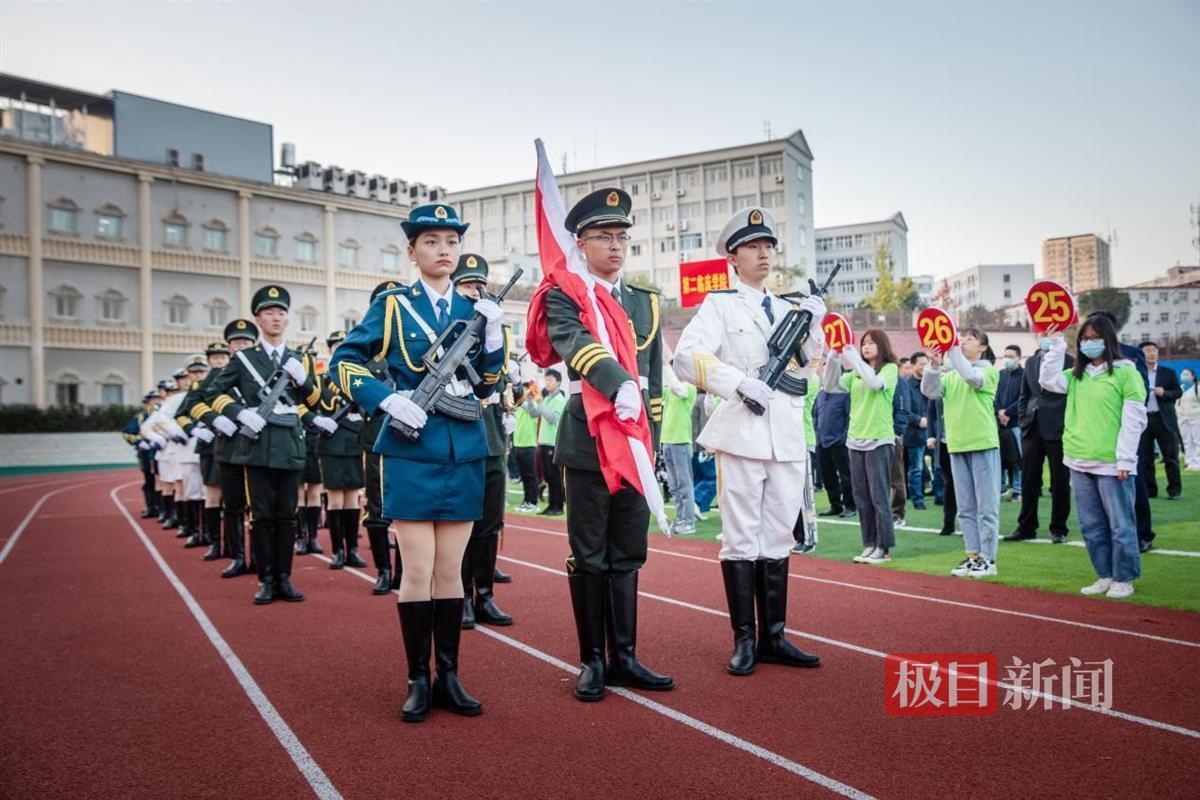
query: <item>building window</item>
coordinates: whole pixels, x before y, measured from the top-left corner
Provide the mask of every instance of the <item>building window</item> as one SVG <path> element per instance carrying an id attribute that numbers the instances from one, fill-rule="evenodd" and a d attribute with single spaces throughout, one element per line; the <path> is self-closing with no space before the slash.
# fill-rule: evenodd
<path id="1" fill-rule="evenodd" d="M 187 246 L 187 240 L 189 221 L 176 211 L 163 218 L 164 230 L 164 245 L 168 247 L 182 248 Z"/>
<path id="2" fill-rule="evenodd" d="M 676 210 L 675 206 L 659 206 L 654 208 L 653 213 L 653 220 L 656 222 L 665 222 L 674 221 L 676 216 Z"/>
<path id="3" fill-rule="evenodd" d="M 1003 282 L 1006 283 L 1011 283 L 1011 276 L 1009 273 L 1005 273 L 1004 275 L 1003 273 Z"/>
<path id="4" fill-rule="evenodd" d="M 641 186 L 640 181 L 632 181 L 630 182 L 624 182 L 624 187 L 631 196 L 632 197 L 638 196 L 641 191 Z"/>
<path id="5" fill-rule="evenodd" d="M 727 199 L 723 198 L 721 199 L 709 200 L 705 202 L 706 215 L 721 215 L 728 214 L 729 204 Z"/>
<path id="6" fill-rule="evenodd" d="M 1161 312 L 1159 316 L 1159 322 L 1164 323 L 1169 322 L 1169 312 Z"/>
<path id="7" fill-rule="evenodd" d="M 68 198 L 60 198 L 50 205 L 50 222 L 49 227 L 50 231 L 56 233 L 73 234 L 77 233 L 78 206 Z"/>
<path id="8" fill-rule="evenodd" d="M 384 271 L 399 271 L 399 249 L 393 246 L 389 246 L 382 251 L 382 267 Z"/>
<path id="9" fill-rule="evenodd" d="M 798 164 L 796 171 L 797 176 L 797 180 L 803 182 L 805 179 L 805 170 L 803 165 Z"/>
<path id="10" fill-rule="evenodd" d="M 122 226 L 124 214 L 116 205 L 108 204 L 97 210 L 97 225 L 96 234 L 98 238 L 118 240 L 122 238 Z"/>
<path id="11" fill-rule="evenodd" d="M 488 217 L 496 215 L 498 210 L 498 201 L 494 198 L 489 198 L 481 201 L 481 216 Z"/>
<path id="12" fill-rule="evenodd" d="M 255 251 L 257 257 L 264 258 L 278 258 L 278 249 L 279 233 L 272 228 L 268 227 L 255 232 Z"/>
<path id="13" fill-rule="evenodd" d="M 55 382 L 55 404 L 61 406 L 71 406 L 79 404 L 79 378 L 72 374 L 66 373 Z"/>
<path id="14" fill-rule="evenodd" d="M 189 301 L 184 297 L 180 295 L 175 295 L 165 301 L 167 312 L 167 322 L 172 325 L 176 325 L 181 326 L 187 323 L 190 306 Z"/>
<path id="15" fill-rule="evenodd" d="M 766 176 L 777 175 L 781 175 L 783 171 L 783 164 L 782 157 L 774 157 L 763 159 L 760 163 L 762 175 Z"/>
<path id="16" fill-rule="evenodd" d="M 705 167 L 705 182 L 710 185 L 718 183 L 722 183 L 728 181 L 728 168 L 724 165 Z"/>
<path id="17" fill-rule="evenodd" d="M 359 320 L 357 312 L 350 312 L 345 314 L 342 321 L 343 323 L 342 328 L 346 331 L 350 331 L 358 324 Z"/>
<path id="18" fill-rule="evenodd" d="M 343 267 L 354 268 L 358 266 L 358 257 L 359 245 L 355 240 L 351 239 L 339 245 L 338 252 L 338 264 Z"/>
<path id="19" fill-rule="evenodd" d="M 299 315 L 301 330 L 305 332 L 315 332 L 317 329 L 317 324 L 318 314 L 316 309 L 311 306 L 306 306 L 301 310 Z"/>
<path id="20" fill-rule="evenodd" d="M 100 400 L 102 404 L 109 405 L 124 405 L 124 382 L 119 376 L 110 374 L 101 384 Z"/>
<path id="21" fill-rule="evenodd" d="M 79 301 L 82 296 L 78 290 L 68 285 L 63 285 L 52 292 L 54 311 L 54 317 L 62 319 L 74 319 L 78 318 Z"/>
<path id="22" fill-rule="evenodd" d="M 1150 316 L 1148 312 L 1142 312 L 1139 316 L 1139 323 L 1148 323 Z"/>
<path id="23" fill-rule="evenodd" d="M 733 197 L 732 209 L 735 213 L 754 204 L 755 196 L 751 194 L 746 195 L 741 195 Z"/>
<path id="24" fill-rule="evenodd" d="M 774 208 L 783 206 L 784 202 L 784 193 L 781 191 L 776 191 L 772 192 L 764 192 L 762 196 L 762 205 L 767 208 Z"/>
<path id="25" fill-rule="evenodd" d="M 209 326 L 215 328 L 222 328 L 228 323 L 230 304 L 221 298 L 215 298 L 208 304 L 209 320 Z"/>
<path id="26" fill-rule="evenodd" d="M 800 216 L 806 215 L 806 197 L 802 194 L 797 196 L 797 211 Z"/>
<path id="27" fill-rule="evenodd" d="M 660 253 L 674 252 L 676 249 L 676 242 L 674 238 L 669 238 L 667 239 L 663 239 L 659 241 L 659 247 Z"/>
<path id="28" fill-rule="evenodd" d="M 702 236 L 699 232 L 694 234 L 684 234 L 680 236 L 680 249 L 685 250 L 701 249 L 703 245 L 702 242 Z"/>
<path id="29" fill-rule="evenodd" d="M 803 247 L 807 245 L 807 236 L 805 227 L 801 226 L 798 230 L 798 241 L 799 245 Z"/>
<path id="30" fill-rule="evenodd" d="M 125 318 L 125 310 L 127 299 L 123 294 L 113 288 L 99 295 L 100 311 L 100 320 L 106 322 L 123 322 Z"/>
<path id="31" fill-rule="evenodd" d="M 630 251 L 630 256 L 641 256 L 643 249 L 643 244 L 641 243 L 631 244 Z"/>
<path id="32" fill-rule="evenodd" d="M 224 223 L 219 220 L 214 219 L 204 226 L 204 249 L 208 251 L 219 252 L 227 252 L 227 238 L 228 228 Z"/>
<path id="33" fill-rule="evenodd" d="M 316 239 L 311 234 L 305 233 L 297 238 L 297 261 L 304 263 L 316 263 Z"/>
<path id="34" fill-rule="evenodd" d="M 751 179 L 756 177 L 756 169 L 754 161 L 738 163 L 734 165 L 734 171 L 736 179 Z"/>
<path id="35" fill-rule="evenodd" d="M 682 203 L 678 205 L 678 215 L 680 219 L 689 219 L 698 217 L 700 215 L 701 205 L 697 200 L 696 202 Z"/>

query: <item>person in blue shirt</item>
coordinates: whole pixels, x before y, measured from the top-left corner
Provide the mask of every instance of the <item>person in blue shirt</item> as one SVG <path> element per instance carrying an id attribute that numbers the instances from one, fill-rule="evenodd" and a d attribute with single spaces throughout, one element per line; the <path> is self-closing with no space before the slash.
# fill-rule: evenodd
<path id="1" fill-rule="evenodd" d="M 353 328 L 334 354 L 328 371 L 340 390 L 368 414 L 383 413 L 420 433 L 415 442 L 393 429 L 391 420 L 382 427 L 372 449 L 382 455 L 383 517 L 390 520 L 404 566 L 399 589 L 398 611 L 408 664 L 408 692 L 400 714 L 405 722 L 423 722 L 433 704 L 464 716 L 480 715 L 483 706 L 465 690 L 458 676 L 458 654 L 464 603 L 461 563 L 474 521 L 482 517 L 488 443 L 481 414 L 474 420 L 455 419 L 436 411 L 428 413 L 409 397 L 427 374 L 423 360 L 437 336 L 456 320 L 486 319 L 484 340 L 473 355 L 473 365 L 482 382 L 472 387 L 459 377 L 446 388 L 458 398 L 487 398 L 495 391 L 505 365 L 501 309 L 495 301 L 485 298 L 473 301 L 455 291 L 451 278 L 462 254 L 462 236 L 468 227 L 449 204 L 428 204 L 413 208 L 407 221 L 401 223 L 408 240 L 407 255 L 419 271 L 418 281 L 377 295 L 360 324 Z M 371 360 L 386 361 L 389 380 L 380 380 L 367 368 Z M 430 642 L 436 652 L 436 679 L 430 683 Z"/>

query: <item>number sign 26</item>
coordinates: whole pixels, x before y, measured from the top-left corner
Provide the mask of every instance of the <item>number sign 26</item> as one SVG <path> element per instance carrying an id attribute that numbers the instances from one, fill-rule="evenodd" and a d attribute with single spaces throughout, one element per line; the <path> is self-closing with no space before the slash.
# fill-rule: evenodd
<path id="1" fill-rule="evenodd" d="M 944 352 L 958 344 L 957 332 L 953 321 L 945 311 L 936 307 L 931 307 L 922 311 L 917 318 L 917 331 L 922 345 L 927 348 L 935 348 Z"/>

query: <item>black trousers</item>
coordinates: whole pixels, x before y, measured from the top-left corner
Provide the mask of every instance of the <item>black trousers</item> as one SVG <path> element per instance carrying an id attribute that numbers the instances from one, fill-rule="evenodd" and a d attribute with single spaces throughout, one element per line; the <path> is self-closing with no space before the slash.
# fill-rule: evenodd
<path id="1" fill-rule="evenodd" d="M 295 524 L 297 517 L 298 488 L 303 474 L 303 470 L 289 470 L 266 467 L 246 466 L 245 472 L 251 523 L 270 523 L 285 522 Z"/>
<path id="2" fill-rule="evenodd" d="M 905 517 L 907 494 L 906 481 L 907 472 L 905 448 L 897 437 L 890 470 L 891 492 L 891 503 L 894 517 Z"/>
<path id="3" fill-rule="evenodd" d="M 565 471 L 566 516 L 568 539 L 576 571 L 598 574 L 613 572 L 631 572 L 642 568 L 647 556 L 647 539 L 650 513 L 644 497 L 633 488 L 626 486 L 612 496 L 600 471 L 581 470 L 568 467 Z"/>
<path id="4" fill-rule="evenodd" d="M 564 493 L 562 469 L 554 463 L 555 448 L 551 445 L 538 445 L 537 450 L 537 456 L 543 476 L 547 484 L 548 492 L 548 508 L 555 509 L 562 509 L 564 502 Z"/>
<path id="5" fill-rule="evenodd" d="M 366 500 L 364 525 L 368 527 L 387 527 L 388 522 L 382 515 L 382 456 L 368 450 L 363 456 L 364 460 L 364 484 Z"/>
<path id="6" fill-rule="evenodd" d="M 536 471 L 535 461 L 536 457 L 536 447 L 514 447 L 513 451 L 516 455 L 518 468 L 523 486 L 523 500 L 525 504 L 535 505 L 538 501 L 538 490 L 539 486 Z"/>
<path id="7" fill-rule="evenodd" d="M 245 468 L 241 465 L 218 461 L 222 499 L 222 508 L 226 513 L 241 514 L 245 512 L 246 506 L 246 479 Z"/>
<path id="8" fill-rule="evenodd" d="M 490 456 L 485 459 L 485 476 L 482 517 L 472 525 L 471 539 L 481 539 L 498 535 L 504 523 L 505 495 L 507 488 L 507 477 L 504 456 Z"/>
<path id="9" fill-rule="evenodd" d="M 1038 508 L 1043 479 L 1044 461 L 1049 460 L 1050 476 L 1051 510 L 1049 529 L 1052 534 L 1066 536 L 1068 532 L 1067 521 L 1070 511 L 1070 483 L 1069 468 L 1063 463 L 1063 447 L 1061 441 L 1046 441 L 1031 427 L 1031 432 L 1022 437 L 1022 493 L 1017 532 L 1022 535 L 1035 535 L 1039 529 Z"/>
<path id="10" fill-rule="evenodd" d="M 949 452 L 945 441 L 939 441 L 938 448 L 938 455 L 943 477 L 943 531 L 954 531 L 957 514 L 957 502 L 955 492 Z"/>
<path id="11" fill-rule="evenodd" d="M 844 442 L 830 447 L 821 447 L 817 449 L 820 471 L 831 509 L 838 514 L 846 508 L 855 509 L 851 482 L 847 449 Z"/>
<path id="12" fill-rule="evenodd" d="M 1170 497 L 1178 496 L 1181 492 L 1181 484 L 1179 462 L 1179 432 L 1177 427 L 1170 427 L 1164 420 L 1161 413 L 1156 412 L 1148 414 L 1146 427 L 1140 441 L 1139 461 L 1146 466 L 1144 481 L 1149 497 L 1157 497 L 1158 489 L 1155 468 L 1156 457 L 1154 447 L 1156 442 L 1162 455 L 1167 482 L 1166 492 Z"/>
<path id="13" fill-rule="evenodd" d="M 143 481 L 142 490 L 148 495 L 155 490 L 155 477 L 153 465 L 153 456 L 139 450 L 138 456 L 139 466 L 143 476 Z"/>

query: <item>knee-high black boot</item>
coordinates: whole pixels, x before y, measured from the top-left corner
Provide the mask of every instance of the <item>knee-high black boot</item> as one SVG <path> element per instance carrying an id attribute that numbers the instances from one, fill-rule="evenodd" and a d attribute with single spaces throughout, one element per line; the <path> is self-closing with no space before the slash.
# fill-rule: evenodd
<path id="1" fill-rule="evenodd" d="M 480 623 L 496 626 L 511 626 L 514 620 L 498 606 L 494 599 L 493 586 L 495 578 L 495 568 L 499 536 L 492 535 L 479 539 L 472 539 L 466 553 L 470 558 L 470 565 L 473 571 L 473 580 L 475 591 L 475 618 Z"/>
<path id="2" fill-rule="evenodd" d="M 345 556 L 346 552 L 342 534 L 341 517 L 340 512 L 336 510 L 327 511 L 327 522 L 331 543 L 332 560 L 329 565 L 330 570 L 339 570 L 344 568 L 346 561 Z"/>
<path id="3" fill-rule="evenodd" d="M 145 505 L 143 512 L 139 516 L 144 519 L 156 516 L 155 505 L 155 492 L 151 487 L 143 486 L 143 493 Z"/>
<path id="4" fill-rule="evenodd" d="M 187 535 L 187 539 L 184 544 L 184 548 L 193 548 L 203 546 L 203 540 L 201 534 L 201 522 L 203 514 L 203 500 L 188 500 L 186 504 L 187 512 L 185 525 L 181 527 L 180 536 Z"/>
<path id="5" fill-rule="evenodd" d="M 755 562 L 756 600 L 758 615 L 758 632 L 757 655 L 759 661 L 766 663 L 777 663 L 799 667 L 817 667 L 820 663 L 819 657 L 801 650 L 790 643 L 785 637 L 788 578 L 788 558 L 778 559 L 761 559 Z"/>
<path id="6" fill-rule="evenodd" d="M 165 518 L 162 523 L 162 529 L 167 530 L 174 529 L 179 527 L 179 522 L 177 514 L 176 499 L 174 494 L 163 494 Z"/>
<path id="7" fill-rule="evenodd" d="M 343 509 L 339 512 L 342 518 L 342 536 L 346 551 L 346 565 L 355 568 L 363 568 L 368 566 L 366 561 L 362 559 L 358 551 L 360 512 L 358 507 Z"/>
<path id="8" fill-rule="evenodd" d="M 430 709 L 430 654 L 433 630 L 434 601 L 415 602 L 401 602 L 397 605 L 407 663 L 408 685 L 406 698 L 401 711 L 401 719 L 406 722 L 423 722 Z"/>
<path id="9" fill-rule="evenodd" d="M 460 571 L 464 595 L 463 612 L 461 623 L 461 628 L 465 630 L 475 629 L 476 624 L 476 617 L 473 599 L 473 572 L 471 562 L 473 549 L 477 546 L 477 539 L 471 538 L 467 543 L 462 559 Z"/>
<path id="10" fill-rule="evenodd" d="M 398 591 L 401 582 L 403 569 L 402 557 L 398 541 L 395 548 L 395 566 L 393 571 L 391 588 Z"/>
<path id="11" fill-rule="evenodd" d="M 367 529 L 368 540 L 374 565 L 378 572 L 378 577 L 375 585 L 372 590 L 373 595 L 386 595 L 391 591 L 392 573 L 388 542 L 388 533 L 387 528 L 368 524 Z"/>
<path id="12" fill-rule="evenodd" d="M 244 521 L 244 514 L 240 512 L 225 512 L 224 519 L 224 530 L 226 546 L 229 550 L 231 562 L 221 574 L 221 578 L 233 578 L 249 572 L 246 560 Z"/>
<path id="13" fill-rule="evenodd" d="M 314 506 L 303 509 L 303 514 L 305 515 L 308 541 L 307 542 L 307 553 L 319 555 L 325 553 L 319 544 L 318 534 L 321 510 L 320 506 Z"/>
<path id="14" fill-rule="evenodd" d="M 273 572 L 276 597 L 288 602 L 299 602 L 304 600 L 303 594 L 292 585 L 290 578 L 293 563 L 294 545 L 297 524 L 294 518 L 287 520 L 276 520 L 273 524 Z"/>
<path id="15" fill-rule="evenodd" d="M 474 716 L 482 713 L 483 708 L 480 702 L 469 694 L 463 686 L 458 676 L 458 661 L 464 598 L 434 599 L 434 648 L 436 663 L 436 675 L 432 688 L 432 700 L 435 705 L 465 716 Z"/>
<path id="16" fill-rule="evenodd" d="M 609 650 L 605 676 L 606 685 L 625 686 L 654 691 L 665 691 L 673 689 L 675 685 L 672 677 L 656 673 L 639 662 L 636 657 L 637 625 L 637 595 L 638 571 L 608 573 L 609 588 L 607 628 Z"/>
<path id="17" fill-rule="evenodd" d="M 600 574 L 577 572 L 569 572 L 568 582 L 579 644 L 581 669 L 574 692 L 576 699 L 586 702 L 602 700 L 605 695 L 605 664 L 604 653 L 607 576 Z"/>
<path id="18" fill-rule="evenodd" d="M 307 508 L 302 506 L 297 509 L 297 533 L 294 550 L 296 555 L 305 555 L 309 553 L 308 521 Z"/>
<path id="19" fill-rule="evenodd" d="M 207 507 L 203 509 L 204 529 L 204 538 L 209 547 L 203 557 L 204 562 L 218 560 L 221 556 L 221 509 L 217 507 Z"/>
<path id="20" fill-rule="evenodd" d="M 734 637 L 734 650 L 726 669 L 731 674 L 741 676 L 753 673 L 756 665 L 755 642 L 755 562 L 747 560 L 723 560 L 721 566 L 723 579 Z"/>
<path id="21" fill-rule="evenodd" d="M 275 598 L 274 570 L 272 557 L 274 532 L 272 523 L 252 519 L 250 527 L 251 548 L 254 554 L 255 568 L 258 580 L 258 589 L 252 601 L 256 604 L 263 605 L 271 603 Z"/>

